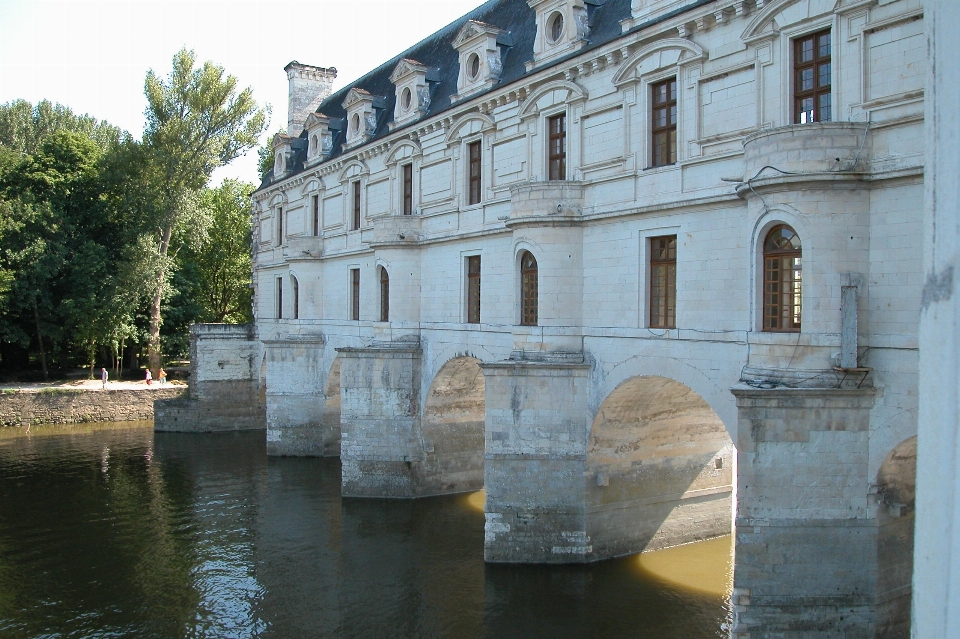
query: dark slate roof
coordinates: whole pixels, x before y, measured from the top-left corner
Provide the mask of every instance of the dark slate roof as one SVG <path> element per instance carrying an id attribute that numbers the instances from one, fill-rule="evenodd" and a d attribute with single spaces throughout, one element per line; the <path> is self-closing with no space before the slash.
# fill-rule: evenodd
<path id="1" fill-rule="evenodd" d="M 459 70 L 459 53 L 451 44 L 468 19 L 498 27 L 502 31 L 498 39 L 503 67 L 499 82 L 490 89 L 470 95 L 470 100 L 486 92 L 495 92 L 526 75 L 525 63 L 533 59 L 533 45 L 536 35 L 535 13 L 524 0 L 489 0 L 483 4 L 330 96 L 316 110 L 331 118 L 331 130 L 334 135 L 331 159 L 341 155 L 346 131 L 346 112 L 342 104 L 348 92 L 355 87 L 384 99 L 383 108 L 379 109 L 376 129 L 368 144 L 391 133 L 388 126 L 393 116 L 395 100 L 395 87 L 389 78 L 398 63 L 405 58 L 418 61 L 432 70 L 427 76 L 431 89 L 431 103 L 425 117 L 404 126 L 416 126 L 424 119 L 442 113 L 451 107 L 450 97 L 456 93 Z M 631 0 L 585 0 L 590 26 L 589 42 L 586 47 L 548 64 L 553 67 L 565 60 L 606 44 L 622 36 L 621 21 L 631 17 Z M 306 153 L 306 144 L 294 139 L 294 174 L 302 172 Z M 693 0 L 690 4 L 652 21 L 658 22 L 713 0 Z M 272 174 L 267 174 L 261 188 L 272 183 Z M 635 27 L 631 32 L 643 28 L 646 24 Z M 299 137 L 305 140 L 307 132 L 302 132 Z"/>

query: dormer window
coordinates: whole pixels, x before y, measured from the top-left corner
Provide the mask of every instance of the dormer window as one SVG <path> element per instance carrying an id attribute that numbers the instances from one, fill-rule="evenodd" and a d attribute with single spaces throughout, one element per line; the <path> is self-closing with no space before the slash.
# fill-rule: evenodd
<path id="1" fill-rule="evenodd" d="M 597 4 L 596 0 L 527 0 L 527 4 L 536 12 L 537 35 L 534 42 L 534 60 L 527 63 L 528 71 L 546 62 L 576 51 L 586 45 L 589 34 L 588 4 Z"/>
<path id="2" fill-rule="evenodd" d="M 396 92 L 396 102 L 391 129 L 401 126 L 425 116 L 430 104 L 430 90 L 428 82 L 436 81 L 437 77 L 430 77 L 432 70 L 416 61 L 408 59 L 402 59 L 389 78 L 395 86 Z"/>
<path id="3" fill-rule="evenodd" d="M 460 71 L 457 83 L 457 95 L 451 96 L 451 100 L 455 101 L 491 87 L 499 80 L 502 69 L 501 51 L 499 39 L 505 34 L 499 29 L 491 25 L 476 21 L 470 20 L 461 29 L 454 40 L 453 45 L 459 52 Z"/>
<path id="4" fill-rule="evenodd" d="M 274 152 L 274 161 L 273 176 L 274 180 L 284 177 L 289 173 L 292 168 L 293 149 L 292 138 L 282 133 L 277 133 L 274 137 L 271 144 Z"/>
<path id="5" fill-rule="evenodd" d="M 312 113 L 306 120 L 305 127 L 308 136 L 307 155 L 305 166 L 312 166 L 328 158 L 332 150 L 332 135 L 330 131 L 330 119 L 325 115 L 318 113 Z"/>
<path id="6" fill-rule="evenodd" d="M 555 44 L 559 42 L 563 35 L 564 23 L 563 14 L 557 11 L 551 15 L 548 21 L 548 26 L 549 40 L 550 44 Z"/>
<path id="7" fill-rule="evenodd" d="M 351 149 L 368 141 L 375 133 L 377 121 L 376 109 L 382 109 L 384 105 L 384 100 L 374 96 L 362 89 L 352 88 L 348 93 L 342 105 L 347 112 L 347 133 L 344 149 Z"/>

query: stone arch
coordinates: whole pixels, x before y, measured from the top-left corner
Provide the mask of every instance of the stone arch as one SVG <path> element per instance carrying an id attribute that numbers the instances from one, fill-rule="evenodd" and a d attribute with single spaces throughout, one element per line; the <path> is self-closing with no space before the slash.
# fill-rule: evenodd
<path id="1" fill-rule="evenodd" d="M 646 45 L 623 61 L 614 76 L 613 82 L 615 86 L 636 80 L 633 70 L 647 58 L 658 53 L 671 50 L 676 50 L 680 52 L 679 60 L 674 64 L 682 66 L 693 62 L 705 60 L 707 56 L 706 51 L 698 45 L 688 40 L 681 38 L 668 38 Z"/>
<path id="2" fill-rule="evenodd" d="M 650 375 L 629 378 L 617 386 L 603 401 L 592 424 L 586 452 L 586 486 L 587 534 L 592 539 L 593 553 L 599 558 L 656 549 L 729 534 L 732 527 L 732 500 L 734 477 L 734 446 L 720 417 L 700 395 L 684 384 L 662 376 Z"/>
<path id="3" fill-rule="evenodd" d="M 340 452 L 341 428 L 340 363 L 340 357 L 336 356 L 332 363 L 324 385 L 324 404 L 321 418 L 324 430 L 327 434 L 324 438 L 325 442 L 330 442 L 325 445 L 324 456 L 339 456 Z"/>
<path id="4" fill-rule="evenodd" d="M 554 100 L 551 104 L 569 104 L 586 101 L 589 93 L 580 85 L 571 81 L 554 81 L 539 87 L 531 92 L 523 102 L 518 114 L 522 118 L 538 114 L 543 107 L 539 106 L 539 100 L 544 96 L 555 91 L 566 91 L 565 97 Z"/>
<path id="5" fill-rule="evenodd" d="M 401 161 L 420 157 L 422 153 L 419 145 L 413 141 L 403 140 L 394 145 L 387 155 L 383 163 L 387 166 L 392 166 Z"/>
<path id="6" fill-rule="evenodd" d="M 458 356 L 446 362 L 435 375 L 427 393 L 422 415 L 421 432 L 425 454 L 424 469 L 425 480 L 433 485 L 427 494 L 453 493 L 476 490 L 483 487 L 484 432 L 485 414 L 485 382 L 479 359 L 468 356 Z"/>
<path id="7" fill-rule="evenodd" d="M 445 143 L 449 145 L 455 143 L 460 137 L 460 132 L 463 127 L 472 122 L 479 123 L 479 130 L 471 133 L 484 132 L 490 130 L 495 129 L 496 124 L 493 118 L 483 113 L 473 112 L 464 115 L 458 119 L 451 125 L 448 133 L 445 138 Z"/>
<path id="8" fill-rule="evenodd" d="M 894 447 L 881 464 L 876 481 L 878 534 L 877 547 L 877 631 L 875 636 L 879 639 L 906 638 L 910 636 L 911 597 L 911 581 L 913 570 L 915 496 L 916 484 L 917 436 L 912 436 Z"/>
<path id="9" fill-rule="evenodd" d="M 368 166 L 362 161 L 358 159 L 351 159 L 338 174 L 338 182 L 342 184 L 348 180 L 369 175 L 370 171 Z"/>
<path id="10" fill-rule="evenodd" d="M 688 362 L 668 354 L 661 355 L 649 348 L 643 355 L 634 356 L 624 361 L 611 363 L 611 369 L 599 372 L 603 379 L 597 384 L 598 394 L 593 396 L 591 408 L 595 416 L 599 412 L 602 402 L 606 399 L 619 387 L 632 378 L 638 377 L 655 376 L 668 378 L 689 388 L 705 401 L 713 412 L 717 414 L 733 441 L 737 440 L 738 411 L 734 397 L 728 389 L 739 381 L 739 365 L 730 374 L 729 378 L 715 378 L 707 375 L 696 366 Z"/>
<path id="11" fill-rule="evenodd" d="M 779 33 L 778 27 L 774 22 L 774 18 L 788 8 L 802 0 L 774 0 L 768 3 L 752 17 L 747 26 L 741 34 L 741 40 L 748 43 L 758 38 L 764 37 L 769 34 L 775 34 Z M 817 13 L 808 17 L 811 18 L 816 17 Z M 824 15 L 830 11 L 819 14 Z M 835 3 L 831 2 L 828 4 L 832 5 Z M 827 7 L 827 2 L 823 4 Z"/>

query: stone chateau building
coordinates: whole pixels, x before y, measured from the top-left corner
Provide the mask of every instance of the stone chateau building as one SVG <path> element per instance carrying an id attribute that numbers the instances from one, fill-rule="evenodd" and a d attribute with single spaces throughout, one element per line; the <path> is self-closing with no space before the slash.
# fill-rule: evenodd
<path id="1" fill-rule="evenodd" d="M 292 62 L 286 68 L 290 89 L 287 135 L 275 136 L 273 171 L 253 195 L 255 326 L 194 326 L 192 399 L 157 408 L 157 429 L 265 428 L 270 455 L 340 455 L 344 496 L 415 497 L 486 488 L 485 558 L 492 562 L 585 562 L 726 534 L 736 527 L 733 637 L 904 637 L 909 636 L 918 414 L 918 335 L 923 285 L 926 38 L 921 0 L 491 0 L 353 83 L 331 94 L 336 70 Z"/>

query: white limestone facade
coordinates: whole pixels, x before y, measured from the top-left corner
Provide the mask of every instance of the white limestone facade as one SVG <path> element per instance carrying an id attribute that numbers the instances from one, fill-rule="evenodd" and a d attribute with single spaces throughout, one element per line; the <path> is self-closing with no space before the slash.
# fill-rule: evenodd
<path id="1" fill-rule="evenodd" d="M 734 637 L 906 637 L 909 617 L 912 527 L 918 391 L 918 327 L 923 283 L 926 38 L 921 0 L 502 0 L 479 9 L 320 103 L 300 131 L 275 138 L 276 170 L 253 195 L 255 308 L 270 454 L 341 454 L 345 495 L 411 497 L 487 487 L 486 557 L 490 561 L 583 562 L 738 531 Z M 789 292 L 767 242 L 783 226 L 802 246 Z M 804 110 L 804 41 L 815 43 L 813 108 Z M 675 261 L 664 266 L 658 242 L 672 237 Z"/>

